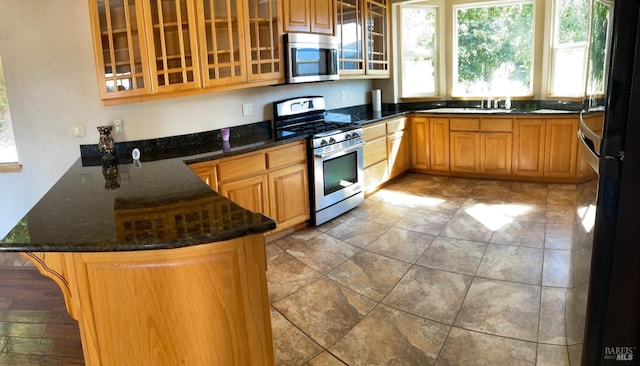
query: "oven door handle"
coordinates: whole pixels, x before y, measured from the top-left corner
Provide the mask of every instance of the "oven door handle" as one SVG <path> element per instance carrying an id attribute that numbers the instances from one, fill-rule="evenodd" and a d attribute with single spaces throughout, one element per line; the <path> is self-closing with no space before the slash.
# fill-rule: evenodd
<path id="1" fill-rule="evenodd" d="M 325 154 L 314 154 L 314 157 L 318 159 L 325 159 L 325 158 L 339 154 L 345 154 L 362 147 L 366 144 L 362 143 L 359 143 L 354 145 L 353 145 L 343 149 L 335 151 Z"/>

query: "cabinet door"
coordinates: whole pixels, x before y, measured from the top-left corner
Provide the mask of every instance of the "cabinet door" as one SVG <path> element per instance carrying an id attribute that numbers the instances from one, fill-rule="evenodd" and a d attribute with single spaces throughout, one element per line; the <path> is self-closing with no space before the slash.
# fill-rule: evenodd
<path id="1" fill-rule="evenodd" d="M 333 35 L 334 31 L 334 10 L 335 12 L 334 3 L 335 0 L 310 0 L 311 26 L 311 32 Z"/>
<path id="2" fill-rule="evenodd" d="M 481 171 L 485 173 L 505 175 L 510 175 L 512 171 L 512 133 L 483 133 L 481 136 Z"/>
<path id="3" fill-rule="evenodd" d="M 337 7 L 336 35 L 340 40 L 339 69 L 340 75 L 353 75 L 364 74 L 365 70 L 364 62 L 363 43 L 363 24 L 362 0 L 337 0 Z"/>
<path id="4" fill-rule="evenodd" d="M 389 75 L 388 51 L 389 47 L 388 12 L 388 0 L 365 0 L 366 17 L 365 24 L 365 43 L 366 57 L 367 59 L 365 69 L 367 74 L 378 75 Z"/>
<path id="5" fill-rule="evenodd" d="M 430 134 L 431 138 L 430 149 L 430 161 L 432 170 L 449 171 L 449 118 L 430 118 Z"/>
<path id="6" fill-rule="evenodd" d="M 429 169 L 430 165 L 429 156 L 429 119 L 427 118 L 415 117 L 411 119 L 411 141 L 412 139 L 411 150 L 412 155 L 411 162 L 411 167 L 419 169 Z"/>
<path id="7" fill-rule="evenodd" d="M 480 133 L 476 132 L 456 132 L 450 132 L 451 162 L 451 171 L 462 172 L 480 172 Z"/>
<path id="8" fill-rule="evenodd" d="M 144 36 L 144 21 L 142 2 L 138 0 L 98 0 L 89 2 L 89 6 L 93 31 L 95 59 L 101 99 L 108 99 L 150 94 L 152 89 L 149 77 L 146 40 Z"/>
<path id="9" fill-rule="evenodd" d="M 217 190 L 218 186 L 217 173 L 217 164 L 210 162 L 203 162 L 205 163 L 190 164 L 190 169 L 197 175 L 210 187 L 214 190 Z"/>
<path id="10" fill-rule="evenodd" d="M 387 159 L 378 163 L 376 163 L 364 169 L 364 176 L 365 192 L 370 192 L 374 190 L 389 179 L 389 175 Z"/>
<path id="11" fill-rule="evenodd" d="M 234 0 L 197 0 L 200 30 L 199 35 L 200 43 L 201 61 L 203 69 L 203 82 L 205 87 L 239 83 L 246 80 L 246 62 L 244 38 L 244 28 L 241 21 L 244 17 L 242 5 L 242 1 Z"/>
<path id="12" fill-rule="evenodd" d="M 577 119 L 547 119 L 546 144 L 546 150 L 544 175 L 552 177 L 573 177 L 575 174 L 577 154 L 577 137 L 576 133 L 578 126 Z"/>
<path id="13" fill-rule="evenodd" d="M 544 172 L 545 146 L 546 126 L 546 121 L 537 119 L 517 119 L 514 132 L 513 167 L 513 174 L 517 176 L 542 176 Z"/>
<path id="14" fill-rule="evenodd" d="M 277 170 L 268 174 L 270 206 L 271 216 L 275 219 L 278 224 L 278 229 L 282 229 L 305 222 L 310 218 L 309 195 L 307 168 L 307 164 L 300 164 Z"/>
<path id="15" fill-rule="evenodd" d="M 248 0 L 248 17 L 247 28 L 249 44 L 248 53 L 249 64 L 248 68 L 249 80 L 276 80 L 283 79 L 284 75 L 284 70 L 282 66 L 282 51 L 280 44 L 281 25 L 278 15 L 278 6 L 276 0 Z"/>
<path id="16" fill-rule="evenodd" d="M 369 141 L 366 143 L 363 149 L 363 153 L 364 167 L 368 167 L 381 161 L 387 161 L 387 144 L 386 137 L 384 137 Z"/>
<path id="17" fill-rule="evenodd" d="M 395 177 L 409 169 L 410 165 L 409 148 L 409 134 L 404 131 L 400 131 L 387 136 L 388 166 L 389 166 L 390 178 Z"/>
<path id="18" fill-rule="evenodd" d="M 310 32 L 311 28 L 310 21 L 310 0 L 282 0 L 284 25 L 283 23 L 284 32 Z"/>
<path id="19" fill-rule="evenodd" d="M 145 13 L 145 22 L 147 30 L 148 41 L 150 45 L 149 52 L 151 76 L 154 93 L 167 93 L 200 87 L 199 61 L 197 53 L 197 25 L 194 2 L 189 0 L 149 0 Z"/>
<path id="20" fill-rule="evenodd" d="M 270 215 L 268 208 L 268 194 L 267 177 L 264 173 L 260 175 L 231 182 L 220 183 L 219 192 L 223 195 L 244 208 L 252 211 L 262 213 L 266 215 Z"/>

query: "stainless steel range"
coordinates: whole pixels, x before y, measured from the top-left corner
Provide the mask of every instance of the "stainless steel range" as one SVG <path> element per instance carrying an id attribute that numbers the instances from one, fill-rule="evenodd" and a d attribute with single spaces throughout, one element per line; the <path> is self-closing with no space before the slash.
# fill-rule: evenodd
<path id="1" fill-rule="evenodd" d="M 311 210 L 311 224 L 315 226 L 322 224 L 350 210 L 364 202 L 363 165 L 363 148 L 362 129 L 359 124 L 346 122 L 325 121 L 326 112 L 324 98 L 320 96 L 313 96 L 285 100 L 274 103 L 274 128 L 277 138 L 285 138 L 295 135 L 303 135 L 308 136 L 308 154 Z"/>

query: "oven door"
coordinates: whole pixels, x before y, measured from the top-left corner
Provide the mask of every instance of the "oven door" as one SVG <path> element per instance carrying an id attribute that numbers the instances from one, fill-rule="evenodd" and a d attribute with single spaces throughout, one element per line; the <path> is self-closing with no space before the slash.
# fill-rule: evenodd
<path id="1" fill-rule="evenodd" d="M 363 191 L 363 144 L 359 144 L 338 151 L 325 154 L 314 154 L 314 182 L 315 210 L 318 211 L 335 204 Z"/>

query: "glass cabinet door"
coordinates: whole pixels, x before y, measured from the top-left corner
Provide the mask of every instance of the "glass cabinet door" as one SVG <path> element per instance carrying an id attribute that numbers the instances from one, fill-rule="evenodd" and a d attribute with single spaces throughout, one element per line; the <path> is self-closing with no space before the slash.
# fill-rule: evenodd
<path id="1" fill-rule="evenodd" d="M 279 79 L 283 78 L 282 58 L 279 35 L 281 33 L 279 29 L 277 0 L 248 0 L 248 16 L 249 50 L 249 80 L 258 80 Z"/>
<path id="2" fill-rule="evenodd" d="M 148 0 L 148 13 L 147 23 L 149 32 L 154 44 L 150 46 L 151 72 L 156 92 L 170 92 L 179 90 L 196 88 L 200 86 L 199 77 L 198 58 L 196 54 L 197 46 L 197 36 L 194 3 L 189 0 Z"/>
<path id="3" fill-rule="evenodd" d="M 151 91 L 151 87 L 148 77 L 147 64 L 145 59 L 146 49 L 144 34 L 141 34 L 143 27 L 141 7 L 139 1 L 133 0 L 98 0 L 90 3 L 91 8 L 92 20 L 99 83 L 101 99 L 106 99 L 147 94 Z"/>
<path id="4" fill-rule="evenodd" d="M 367 56 L 366 69 L 366 74 L 389 74 L 388 51 L 388 28 L 387 24 L 388 8 L 388 0 L 366 0 L 366 52 Z"/>
<path id="5" fill-rule="evenodd" d="M 340 40 L 340 51 L 339 70 L 341 75 L 348 74 L 364 74 L 365 69 L 363 51 L 363 25 L 362 0 L 338 0 L 337 5 L 337 20 L 336 35 Z"/>
<path id="6" fill-rule="evenodd" d="M 244 29 L 240 26 L 242 14 L 241 1 L 233 0 L 198 0 L 198 12 L 202 14 L 201 25 L 203 29 L 201 42 L 203 55 L 202 62 L 204 70 L 203 78 L 205 86 L 221 85 L 240 82 L 246 80 L 245 46 L 242 42 L 244 38 Z"/>

